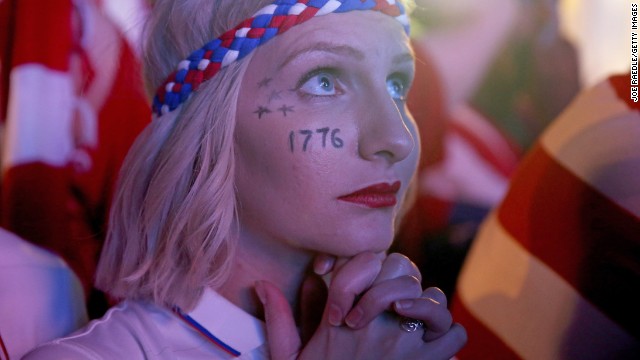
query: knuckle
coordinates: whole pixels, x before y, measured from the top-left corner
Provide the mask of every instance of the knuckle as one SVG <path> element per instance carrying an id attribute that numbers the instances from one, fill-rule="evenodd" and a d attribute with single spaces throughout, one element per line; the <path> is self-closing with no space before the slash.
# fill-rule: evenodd
<path id="1" fill-rule="evenodd" d="M 467 331 L 466 330 L 463 326 L 458 323 L 454 323 L 450 330 L 455 339 L 460 345 L 461 347 L 465 345 L 467 343 L 468 339 Z"/>
<path id="2" fill-rule="evenodd" d="M 397 279 L 402 281 L 404 286 L 405 286 L 411 289 L 411 291 L 415 293 L 415 297 L 419 297 L 422 293 L 422 287 L 421 283 L 419 279 L 412 275 L 405 275 Z"/>

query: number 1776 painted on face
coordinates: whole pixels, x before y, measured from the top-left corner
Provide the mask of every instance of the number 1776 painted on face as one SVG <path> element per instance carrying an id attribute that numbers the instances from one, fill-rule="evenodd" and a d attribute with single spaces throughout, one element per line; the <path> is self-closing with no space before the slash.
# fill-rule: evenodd
<path id="1" fill-rule="evenodd" d="M 326 149 L 327 143 L 327 138 L 330 133 L 330 137 L 331 145 L 335 148 L 342 148 L 344 144 L 343 140 L 336 135 L 341 130 L 337 128 L 332 129 L 328 127 L 323 127 L 325 128 L 316 129 L 315 132 L 312 130 L 299 130 L 298 134 L 305 136 L 304 140 L 302 144 L 302 151 L 306 152 L 309 142 L 314 134 L 322 134 L 322 147 Z M 292 130 L 289 134 L 289 143 L 291 152 L 295 152 L 295 144 L 296 132 Z"/>

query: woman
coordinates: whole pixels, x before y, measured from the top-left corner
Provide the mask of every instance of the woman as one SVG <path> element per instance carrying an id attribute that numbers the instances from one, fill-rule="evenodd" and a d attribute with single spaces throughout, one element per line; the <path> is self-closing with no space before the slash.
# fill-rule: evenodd
<path id="1" fill-rule="evenodd" d="M 159 1 L 153 6 L 145 52 L 147 81 L 151 88 L 160 87 L 153 104 L 157 117 L 134 145 L 125 163 L 110 221 L 110 230 L 97 273 L 97 285 L 124 302 L 74 336 L 40 347 L 29 358 L 232 358 L 403 358 L 449 358 L 466 341 L 463 328 L 453 325 L 442 294 L 436 289 L 421 290 L 416 268 L 402 255 L 382 256 L 392 241 L 395 222 L 417 163 L 419 147 L 415 126 L 405 109 L 404 99 L 413 75 L 413 58 L 408 43 L 401 4 L 390 1 L 249 1 Z M 322 318 L 315 323 L 313 302 L 319 287 L 305 276 L 315 257 L 315 273 L 324 274 L 329 288 Z M 178 63 L 178 70 L 164 80 Z"/>

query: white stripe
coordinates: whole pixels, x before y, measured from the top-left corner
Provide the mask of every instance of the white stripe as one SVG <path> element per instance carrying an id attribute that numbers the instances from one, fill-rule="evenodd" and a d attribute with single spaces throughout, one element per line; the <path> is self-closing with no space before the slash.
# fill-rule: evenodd
<path id="1" fill-rule="evenodd" d="M 235 32 L 235 36 L 238 37 L 246 37 L 247 34 L 251 28 L 245 27 L 239 29 Z"/>
<path id="2" fill-rule="evenodd" d="M 229 50 L 225 55 L 223 58 L 221 65 L 221 67 L 224 67 L 228 65 L 236 60 L 239 54 L 239 51 L 235 50 Z"/>
<path id="3" fill-rule="evenodd" d="M 409 17 L 406 15 L 408 14 L 403 14 L 396 16 L 395 19 L 400 22 L 403 26 L 409 26 L 410 22 Z"/>
<path id="4" fill-rule="evenodd" d="M 343 4 L 338 1 L 334 0 L 329 0 L 323 7 L 319 9 L 315 16 L 320 16 L 325 15 L 331 13 L 337 9 L 337 8 Z"/>
<path id="5" fill-rule="evenodd" d="M 620 349 L 628 349 L 635 344 L 635 339 L 588 302 L 555 272 L 529 253 L 504 230 L 493 213 L 485 222 L 467 258 L 459 279 L 457 291 L 466 308 L 481 322 L 490 329 L 524 359 L 556 359 L 567 358 L 566 350 L 570 349 L 574 358 L 604 358 Z"/>
<path id="6" fill-rule="evenodd" d="M 218 293 L 210 289 L 206 289 L 195 308 L 188 315 L 225 343 L 244 354 L 249 352 L 264 343 L 266 336 L 265 324 L 260 320 L 252 316 L 236 306 Z"/>
<path id="7" fill-rule="evenodd" d="M 202 59 L 198 64 L 198 70 L 203 71 L 207 68 L 210 63 L 210 60 L 206 59 Z"/>
<path id="8" fill-rule="evenodd" d="M 299 3 L 297 3 L 291 7 L 288 13 L 290 15 L 298 15 L 304 11 L 307 7 L 307 5 Z"/>
<path id="9" fill-rule="evenodd" d="M 55 166 L 63 166 L 67 164 L 74 149 L 72 129 L 73 112 L 76 101 L 73 82 L 69 74 L 49 69 L 39 64 L 26 64 L 14 68 L 11 73 L 8 108 L 2 166 L 3 170 L 16 165 L 39 161 Z"/>
<path id="10" fill-rule="evenodd" d="M 182 60 L 178 65 L 177 70 L 187 70 L 189 69 L 190 61 L 188 60 Z"/>
<path id="11" fill-rule="evenodd" d="M 253 17 L 257 17 L 257 16 L 266 14 L 269 15 L 274 13 L 277 8 L 277 5 L 273 4 L 270 4 L 261 9 L 253 15 Z"/>
<path id="12" fill-rule="evenodd" d="M 580 95 L 552 124 L 541 137 L 541 145 L 560 163 L 586 182 L 635 215 L 640 218 L 640 115 L 635 111 L 630 111 L 625 103 L 617 98 L 610 85 L 607 81 Z"/>

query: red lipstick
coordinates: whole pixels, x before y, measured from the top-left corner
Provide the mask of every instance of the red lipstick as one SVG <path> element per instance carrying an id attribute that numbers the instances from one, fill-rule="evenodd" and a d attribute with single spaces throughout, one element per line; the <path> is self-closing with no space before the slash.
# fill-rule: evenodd
<path id="1" fill-rule="evenodd" d="M 338 199 L 344 201 L 362 205 L 372 208 L 382 208 L 395 206 L 397 202 L 396 195 L 401 186 L 401 181 L 397 181 L 391 184 L 387 183 L 381 183 L 372 185 L 356 191 L 352 193 L 338 197 Z"/>

